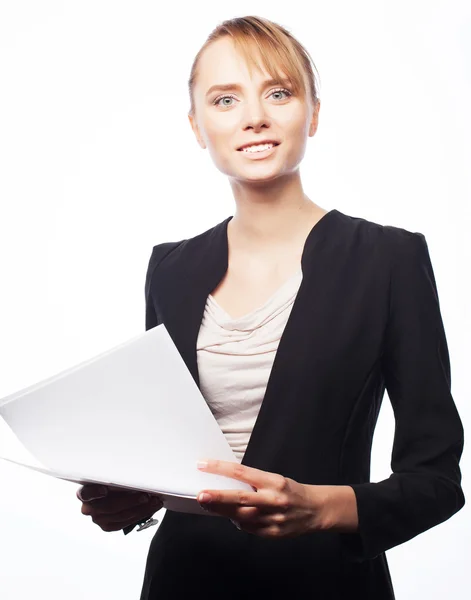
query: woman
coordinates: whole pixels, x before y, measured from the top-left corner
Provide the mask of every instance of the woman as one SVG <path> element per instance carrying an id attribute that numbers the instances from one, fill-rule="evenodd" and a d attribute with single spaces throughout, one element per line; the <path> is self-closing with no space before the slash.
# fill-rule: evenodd
<path id="1" fill-rule="evenodd" d="M 308 53 L 283 27 L 262 18 L 248 17 L 226 21 L 213 32 L 195 59 L 190 78 L 191 109 L 188 117 L 199 144 L 208 149 L 218 169 L 228 175 L 237 207 L 236 215 L 193 238 L 154 246 L 146 278 L 146 329 L 164 323 L 238 459 L 235 463 L 210 461 L 205 470 L 247 481 L 254 492 L 202 490 L 212 496 L 206 516 L 168 511 L 150 546 L 140 600 L 185 598 L 193 593 L 208 598 L 245 598 L 394 599 L 385 551 L 448 519 L 465 505 L 459 462 L 463 447 L 463 427 L 450 392 L 450 363 L 434 277 L 424 235 L 322 209 L 304 194 L 298 169 L 308 138 L 316 133 L 320 104 Z M 84 512 L 105 531 L 131 531 L 137 523 L 144 523 L 161 507 L 158 498 L 145 498 L 139 509 L 136 493 L 109 491 L 101 499 L 94 486 L 84 486 L 78 493 Z M 373 484 L 369 478 L 372 437 L 385 388 L 392 403 L 396 421 L 391 477 Z"/>

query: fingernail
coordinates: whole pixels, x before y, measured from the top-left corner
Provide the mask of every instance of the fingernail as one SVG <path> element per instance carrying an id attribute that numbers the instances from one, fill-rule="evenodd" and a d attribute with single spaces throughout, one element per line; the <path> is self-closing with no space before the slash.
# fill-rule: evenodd
<path id="1" fill-rule="evenodd" d="M 87 502 L 93 500 L 102 498 L 107 496 L 108 492 L 107 488 L 103 486 L 98 486 L 90 490 L 85 489 L 80 492 L 80 495 L 83 501 Z"/>

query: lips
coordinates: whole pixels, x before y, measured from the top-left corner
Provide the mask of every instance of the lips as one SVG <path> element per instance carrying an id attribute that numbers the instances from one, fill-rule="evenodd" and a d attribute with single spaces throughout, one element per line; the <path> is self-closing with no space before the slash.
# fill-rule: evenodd
<path id="1" fill-rule="evenodd" d="M 269 144 L 273 144 L 275 147 L 281 143 L 275 140 L 262 140 L 264 141 L 259 141 L 247 143 L 237 149 L 238 151 L 242 151 L 243 149 L 247 147 L 260 145 Z"/>

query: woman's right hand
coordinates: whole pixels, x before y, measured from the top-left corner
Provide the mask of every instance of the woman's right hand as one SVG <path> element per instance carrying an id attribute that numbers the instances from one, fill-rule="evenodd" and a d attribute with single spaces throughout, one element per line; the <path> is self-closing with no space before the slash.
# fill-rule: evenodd
<path id="1" fill-rule="evenodd" d="M 163 507 L 163 503 L 159 497 L 148 493 L 96 484 L 86 484 L 77 490 L 76 495 L 82 503 L 81 513 L 90 516 L 93 522 L 99 526 L 103 531 L 109 532 L 121 530 L 126 527 L 148 518 Z"/>

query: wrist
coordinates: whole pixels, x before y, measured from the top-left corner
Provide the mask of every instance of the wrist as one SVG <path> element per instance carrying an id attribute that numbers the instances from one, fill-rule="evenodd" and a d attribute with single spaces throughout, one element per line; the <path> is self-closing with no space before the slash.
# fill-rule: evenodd
<path id="1" fill-rule="evenodd" d="M 358 530 L 358 516 L 356 496 L 352 487 L 347 485 L 310 485 L 313 502 L 313 514 L 312 529 L 325 531 L 329 530 L 345 533 L 350 532 L 354 532 Z"/>

